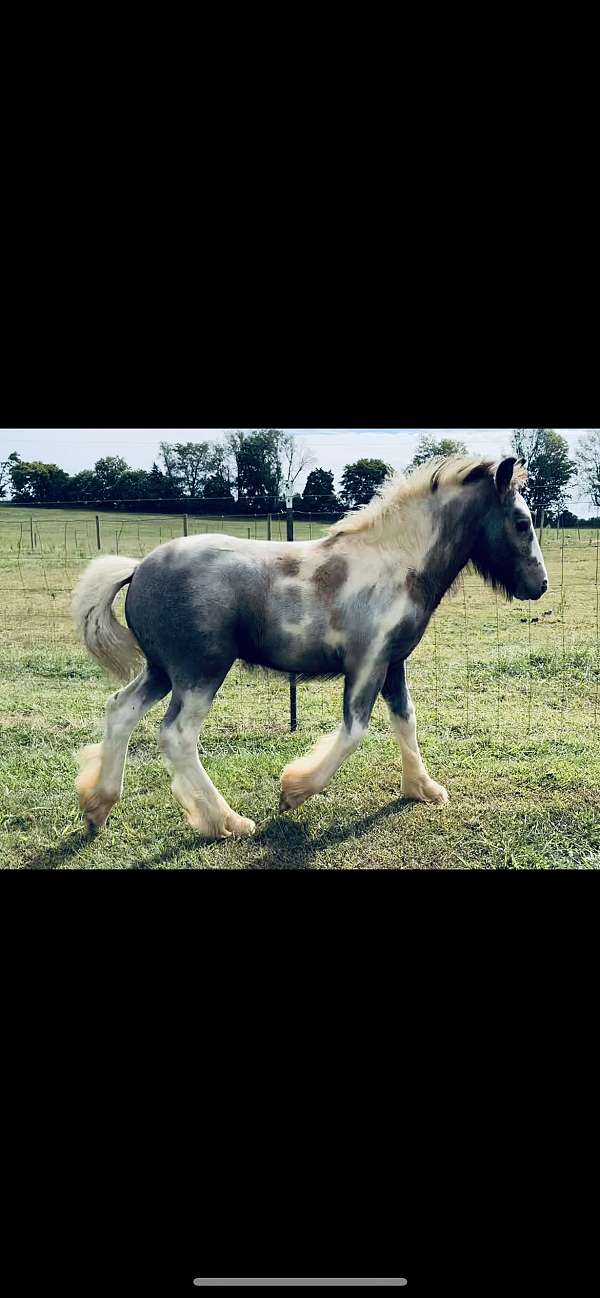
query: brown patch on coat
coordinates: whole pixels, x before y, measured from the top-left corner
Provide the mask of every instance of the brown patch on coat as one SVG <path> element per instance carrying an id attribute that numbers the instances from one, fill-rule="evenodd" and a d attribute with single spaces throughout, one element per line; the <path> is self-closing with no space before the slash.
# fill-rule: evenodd
<path id="1" fill-rule="evenodd" d="M 324 602 L 331 602 L 339 590 L 344 584 L 348 575 L 348 561 L 341 556 L 333 555 L 319 566 L 314 573 L 312 579 L 320 596 Z"/>
<path id="2" fill-rule="evenodd" d="M 340 631 L 344 630 L 345 624 L 345 620 L 340 608 L 335 608 L 331 611 L 330 620 L 330 628 L 335 631 Z"/>
<path id="3" fill-rule="evenodd" d="M 419 573 L 413 569 L 409 569 L 406 575 L 405 583 L 406 590 L 414 605 L 420 610 L 426 611 L 432 601 L 433 592 L 431 579 L 424 573 Z"/>
<path id="4" fill-rule="evenodd" d="M 282 575 L 288 577 L 297 576 L 300 570 L 300 560 L 290 555 L 284 555 L 279 562 L 279 570 Z"/>

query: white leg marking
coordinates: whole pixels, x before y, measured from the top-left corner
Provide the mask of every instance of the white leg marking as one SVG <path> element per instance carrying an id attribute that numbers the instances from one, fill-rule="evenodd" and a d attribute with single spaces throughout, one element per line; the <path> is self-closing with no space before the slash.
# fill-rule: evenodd
<path id="1" fill-rule="evenodd" d="M 290 810 L 298 806 L 314 793 L 322 791 L 348 756 L 356 750 L 364 735 L 366 728 L 355 721 L 349 733 L 343 723 L 335 732 L 321 738 L 308 754 L 287 766 L 283 771 L 281 777 L 281 786 L 280 811 Z"/>
<path id="2" fill-rule="evenodd" d="M 159 745 L 172 779 L 172 791 L 184 809 L 189 823 L 200 834 L 208 838 L 226 838 L 232 836 L 248 836 L 255 832 L 255 821 L 236 815 L 216 788 L 199 760 L 197 740 L 200 729 L 210 709 L 214 695 L 203 691 L 190 691 L 184 698 L 181 709 L 176 719 L 161 731 Z"/>
<path id="3" fill-rule="evenodd" d="M 402 795 L 406 798 L 435 803 L 441 805 L 448 801 L 448 794 L 445 788 L 431 779 L 424 764 L 418 745 L 417 739 L 415 710 L 411 703 L 408 719 L 404 720 L 388 708 L 392 729 L 401 749 L 403 770 L 402 779 Z"/>
<path id="4" fill-rule="evenodd" d="M 78 752 L 79 774 L 76 780 L 76 787 L 82 811 L 89 829 L 98 829 L 103 826 L 113 806 L 121 798 L 124 770 L 129 740 L 134 728 L 142 717 L 158 700 L 159 695 L 139 688 L 148 680 L 145 670 L 125 688 L 109 698 L 106 709 L 105 730 L 103 743 L 85 746 Z"/>

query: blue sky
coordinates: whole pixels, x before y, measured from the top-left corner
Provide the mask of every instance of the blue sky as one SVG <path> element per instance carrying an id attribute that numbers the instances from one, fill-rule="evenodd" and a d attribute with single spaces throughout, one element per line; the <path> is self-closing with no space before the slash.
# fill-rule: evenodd
<path id="1" fill-rule="evenodd" d="M 55 462 L 71 474 L 90 467 L 103 455 L 121 455 L 134 467 L 150 468 L 154 459 L 158 459 L 160 441 L 214 440 L 223 438 L 228 429 L 134 429 L 44 429 L 0 430 L 0 461 L 15 449 L 25 459 L 37 459 Z M 380 457 L 397 469 L 403 469 L 411 459 L 421 431 L 461 438 L 473 453 L 497 455 L 510 451 L 511 429 L 323 429 L 290 429 L 310 447 L 320 467 L 333 469 L 337 485 L 345 465 L 363 456 Z M 572 449 L 586 429 L 560 429 Z"/>

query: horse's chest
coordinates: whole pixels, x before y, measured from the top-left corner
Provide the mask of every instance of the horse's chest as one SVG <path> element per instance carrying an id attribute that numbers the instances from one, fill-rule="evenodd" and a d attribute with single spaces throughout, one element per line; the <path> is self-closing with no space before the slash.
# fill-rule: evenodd
<path id="1" fill-rule="evenodd" d="M 403 660 L 411 654 L 422 638 L 428 623 L 428 617 L 411 607 L 403 615 L 389 633 L 387 644 L 390 660 L 395 661 Z"/>

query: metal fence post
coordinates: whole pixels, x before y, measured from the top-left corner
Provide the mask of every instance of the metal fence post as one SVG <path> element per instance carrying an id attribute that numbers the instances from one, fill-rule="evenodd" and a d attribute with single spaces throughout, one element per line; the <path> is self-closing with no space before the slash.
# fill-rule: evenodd
<path id="1" fill-rule="evenodd" d="M 184 513 L 183 518 L 183 532 L 184 536 L 188 537 L 188 515 Z"/>
<path id="2" fill-rule="evenodd" d="M 290 731 L 295 731 L 297 727 L 297 697 L 296 674 L 290 672 L 289 677 L 290 705 Z M 286 515 L 287 537 L 287 542 L 293 542 L 294 535 L 293 495 L 291 490 L 286 491 Z"/>
<path id="3" fill-rule="evenodd" d="M 101 544 L 100 523 L 99 516 L 97 513 L 95 516 L 96 530 L 97 548 L 100 552 L 101 548 Z"/>
<path id="4" fill-rule="evenodd" d="M 267 540 L 271 541 L 272 537 L 272 514 L 268 512 L 267 517 Z"/>

